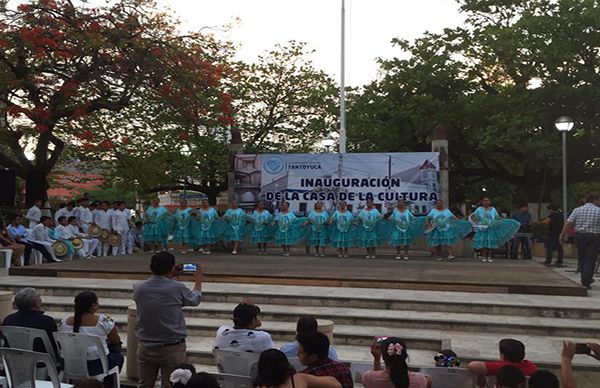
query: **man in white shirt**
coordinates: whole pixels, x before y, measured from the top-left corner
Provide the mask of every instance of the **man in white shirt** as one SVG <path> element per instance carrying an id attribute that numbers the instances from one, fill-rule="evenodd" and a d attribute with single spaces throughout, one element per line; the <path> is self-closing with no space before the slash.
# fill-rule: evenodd
<path id="1" fill-rule="evenodd" d="M 74 213 L 75 203 L 71 201 L 72 202 L 70 202 L 66 204 L 61 204 L 60 208 L 56 211 L 54 218 L 56 223 L 59 224 L 59 218 L 64 216 L 67 219 L 72 216 L 74 216 Z"/>
<path id="2" fill-rule="evenodd" d="M 39 223 L 32 229 L 31 234 L 28 238 L 28 240 L 42 245 L 45 247 L 52 257 L 52 261 L 49 262 L 62 261 L 57 259 L 56 258 L 52 248 L 52 244 L 57 241 L 49 237 L 49 227 L 52 222 L 51 218 L 46 216 L 42 216 Z"/>
<path id="3" fill-rule="evenodd" d="M 37 225 L 39 224 L 42 216 L 42 211 L 41 209 L 43 202 L 42 200 L 35 200 L 33 206 L 30 208 L 25 216 L 25 218 L 29 220 L 29 228 L 32 229 Z"/>
<path id="4" fill-rule="evenodd" d="M 122 254 L 126 254 L 127 252 L 126 248 L 127 246 L 129 231 L 129 221 L 131 218 L 131 214 L 128 209 L 125 208 L 125 203 L 121 201 L 117 202 L 118 208 L 113 211 L 112 218 L 112 228 L 114 232 L 118 233 L 121 237 L 121 242 L 119 247 L 113 247 L 113 255 Z"/>
<path id="5" fill-rule="evenodd" d="M 109 231 L 112 229 L 111 220 L 111 214 L 108 213 L 108 207 L 109 203 L 106 201 L 102 201 L 94 214 L 94 223 L 102 229 Z M 110 245 L 105 241 L 101 241 L 99 244 L 98 256 L 107 256 L 110 248 Z"/>
<path id="6" fill-rule="evenodd" d="M 93 238 L 86 234 L 79 231 L 78 222 L 76 217 L 72 216 L 68 220 L 69 227 L 73 234 L 77 237 L 81 238 L 84 243 L 83 249 L 85 258 L 93 257 L 94 253 L 96 250 L 100 242 L 100 240 Z"/>
<path id="7" fill-rule="evenodd" d="M 226 326 L 221 326 L 217 332 L 214 345 L 214 349 L 230 350 L 234 350 L 246 352 L 260 353 L 265 350 L 275 348 L 272 339 L 269 333 L 256 329 L 261 326 L 261 322 L 258 316 L 260 312 L 260 308 L 254 304 L 248 303 L 240 303 L 233 311 L 233 317 L 234 327 Z"/>
<path id="8" fill-rule="evenodd" d="M 72 250 L 72 252 L 69 258 L 75 253 L 81 258 L 85 257 L 85 248 L 77 249 L 72 245 L 72 240 L 77 237 L 77 236 L 69 226 L 68 223 L 68 219 L 64 216 L 60 216 L 58 219 L 58 224 L 55 229 L 58 231 L 58 235 L 59 239 L 69 245 Z"/>
<path id="9" fill-rule="evenodd" d="M 89 208 L 89 199 L 83 198 L 81 201 L 76 217 L 77 217 L 79 227 L 83 233 L 88 233 L 90 227 L 93 223 L 93 218 L 91 210 Z"/>

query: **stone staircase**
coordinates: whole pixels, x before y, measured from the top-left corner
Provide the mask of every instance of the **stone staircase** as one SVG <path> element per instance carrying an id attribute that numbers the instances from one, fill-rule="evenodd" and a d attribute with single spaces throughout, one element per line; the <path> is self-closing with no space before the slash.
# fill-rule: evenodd
<path id="1" fill-rule="evenodd" d="M 277 345 L 293 340 L 297 316 L 308 314 L 334 322 L 335 347 L 342 361 L 370 362 L 369 345 L 373 336 L 397 336 L 406 340 L 412 366 L 431 366 L 437 349 L 449 347 L 456 351 L 464 364 L 473 359 L 494 360 L 498 357 L 497 343 L 501 338 L 510 337 L 523 341 L 527 347 L 527 357 L 542 367 L 558 371 L 562 341 L 567 338 L 580 342 L 600 341 L 600 299 L 593 294 L 589 297 L 569 297 L 375 289 L 212 283 L 206 283 L 204 287 L 203 303 L 197 307 L 186 309 L 186 319 L 189 331 L 188 346 L 189 359 L 203 370 L 214 371 L 214 363 L 211 352 L 214 334 L 219 326 L 230 323 L 231 310 L 241 301 L 251 301 L 261 306 L 264 330 L 270 332 Z M 131 303 L 133 280 L 112 280 L 11 276 L 0 278 L 0 289 L 16 291 L 26 286 L 33 286 L 41 293 L 47 314 L 59 319 L 71 314 L 73 299 L 76 293 L 85 289 L 93 290 L 100 298 L 101 311 L 110 315 L 116 320 L 125 345 L 127 332 L 127 308 Z M 579 387 L 596 387 L 600 385 L 600 362 L 585 356 L 576 356 L 574 361 Z"/>

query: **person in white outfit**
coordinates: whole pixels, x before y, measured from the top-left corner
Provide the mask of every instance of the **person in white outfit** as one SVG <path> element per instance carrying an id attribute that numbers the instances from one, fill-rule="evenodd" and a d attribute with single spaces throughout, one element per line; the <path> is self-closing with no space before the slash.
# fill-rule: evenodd
<path id="1" fill-rule="evenodd" d="M 99 205 L 98 209 L 94 212 L 94 223 L 102 229 L 110 231 L 112 229 L 111 220 L 111 214 L 108 213 L 108 208 L 109 202 L 103 200 Z M 110 245 L 105 241 L 101 241 L 99 245 L 98 256 L 107 256 L 110 249 Z"/>
<path id="2" fill-rule="evenodd" d="M 119 247 L 113 247 L 113 254 L 127 254 L 127 249 L 129 230 L 129 222 L 131 218 L 131 214 L 129 210 L 125 208 L 125 203 L 121 201 L 118 204 L 117 210 L 114 211 L 112 217 L 112 229 L 121 236 L 121 243 Z"/>
<path id="3" fill-rule="evenodd" d="M 68 219 L 64 216 L 60 216 L 58 219 L 58 224 L 56 227 L 58 234 L 58 238 L 64 242 L 69 245 L 72 251 L 68 258 L 72 259 L 73 254 L 77 254 L 80 258 L 84 258 L 86 254 L 85 248 L 77 249 L 73 246 L 72 241 L 77 236 L 69 226 Z"/>
<path id="4" fill-rule="evenodd" d="M 61 204 L 59 209 L 56 212 L 54 218 L 56 223 L 59 224 L 58 220 L 60 217 L 64 217 L 68 219 L 70 217 L 75 215 L 74 213 L 75 203 L 71 201 L 71 202 L 65 204 Z"/>
<path id="5" fill-rule="evenodd" d="M 29 220 L 29 228 L 32 229 L 37 225 L 39 224 L 42 216 L 42 212 L 41 208 L 43 204 L 43 200 L 35 200 L 33 206 L 30 208 L 25 216 L 25 218 Z"/>
<path id="6" fill-rule="evenodd" d="M 52 222 L 51 218 L 46 216 L 41 216 L 40 223 L 35 226 L 32 230 L 28 240 L 43 245 L 51 255 L 54 261 L 62 261 L 57 259 L 53 252 L 52 245 L 57 240 L 50 238 L 49 233 L 49 226 L 51 226 Z"/>
<path id="7" fill-rule="evenodd" d="M 93 223 L 93 216 L 91 211 L 89 208 L 89 199 L 83 198 L 80 205 L 78 209 L 77 215 L 74 216 L 77 217 L 79 227 L 82 232 L 88 234 L 89 228 Z"/>
<path id="8" fill-rule="evenodd" d="M 81 232 L 78 226 L 78 221 L 76 217 L 72 216 L 68 220 L 69 227 L 74 235 L 82 239 L 84 244 L 84 248 L 83 249 L 85 253 L 85 257 L 90 258 L 88 257 L 93 257 L 94 253 L 99 245 L 100 241 L 99 239 L 93 238 L 86 234 Z"/>

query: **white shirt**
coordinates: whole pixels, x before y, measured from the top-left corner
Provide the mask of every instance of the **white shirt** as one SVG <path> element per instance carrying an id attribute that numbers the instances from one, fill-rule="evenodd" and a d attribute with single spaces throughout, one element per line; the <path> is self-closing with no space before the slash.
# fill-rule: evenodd
<path id="1" fill-rule="evenodd" d="M 120 210 L 118 209 L 113 212 L 112 219 L 112 229 L 116 231 L 124 231 L 129 230 L 129 220 L 131 219 L 131 215 L 128 209 Z"/>
<path id="2" fill-rule="evenodd" d="M 259 330 L 239 329 L 235 329 L 229 326 L 222 326 L 218 329 L 214 344 L 214 349 L 229 350 L 236 350 L 246 352 L 260 353 L 265 350 L 275 348 L 270 334 L 264 331 Z"/>
<path id="3" fill-rule="evenodd" d="M 94 326 L 80 326 L 79 333 L 101 337 L 105 353 L 108 355 L 109 351 L 107 343 L 108 335 L 111 332 L 115 325 L 115 321 L 110 316 L 103 314 L 99 314 L 98 323 Z M 73 326 L 67 324 L 67 317 L 62 320 L 58 330 L 61 332 L 73 332 Z M 98 349 L 94 346 L 88 348 L 87 355 L 87 359 L 90 360 L 98 359 Z"/>
<path id="4" fill-rule="evenodd" d="M 87 208 L 81 206 L 79 207 L 78 216 L 78 223 L 80 227 L 83 231 L 85 233 L 87 233 L 90 225 L 93 223 L 93 216 L 91 210 Z"/>
<path id="5" fill-rule="evenodd" d="M 71 232 L 75 237 L 80 236 L 82 236 L 82 234 L 78 226 L 76 225 L 69 224 L 67 226 Z"/>
<path id="6" fill-rule="evenodd" d="M 65 226 L 65 225 L 60 224 L 56 226 L 57 232 L 58 230 L 58 235 L 61 240 L 70 240 L 76 237 L 70 227 L 69 228 L 70 225 Z"/>
<path id="7" fill-rule="evenodd" d="M 64 208 L 58 209 L 55 214 L 55 222 L 58 223 L 58 218 L 63 216 L 68 219 L 70 217 L 74 215 L 73 212 L 73 210 L 69 211 L 65 206 Z"/>
<path id="8" fill-rule="evenodd" d="M 567 221 L 574 223 L 574 229 L 576 233 L 581 233 L 600 234 L 600 207 L 599 207 L 592 203 L 587 203 L 574 209 Z"/>
<path id="9" fill-rule="evenodd" d="M 101 210 L 99 210 L 95 212 L 94 217 L 94 223 L 97 225 L 101 228 L 106 230 L 110 230 L 111 228 L 111 216 L 107 211 Z"/>
<path id="10" fill-rule="evenodd" d="M 56 241 L 52 239 L 49 236 L 49 229 L 43 224 L 38 224 L 33 228 L 31 232 L 31 237 L 30 235 L 29 240 L 36 242 L 52 242 Z"/>
<path id="11" fill-rule="evenodd" d="M 36 206 L 32 206 L 28 211 L 26 215 L 25 216 L 29 221 L 35 223 L 39 223 L 42 215 L 42 212 L 40 208 Z"/>

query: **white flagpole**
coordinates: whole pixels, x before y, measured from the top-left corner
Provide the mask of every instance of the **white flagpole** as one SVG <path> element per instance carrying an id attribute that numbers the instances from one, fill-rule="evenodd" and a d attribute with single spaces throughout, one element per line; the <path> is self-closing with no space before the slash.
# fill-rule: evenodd
<path id="1" fill-rule="evenodd" d="M 346 153 L 346 123 L 345 100 L 345 0 L 342 0 L 341 15 L 341 62 L 340 85 L 340 119 L 339 142 L 339 152 L 342 154 Z"/>

